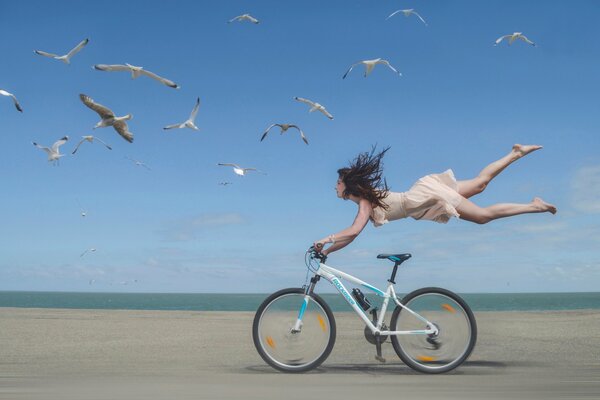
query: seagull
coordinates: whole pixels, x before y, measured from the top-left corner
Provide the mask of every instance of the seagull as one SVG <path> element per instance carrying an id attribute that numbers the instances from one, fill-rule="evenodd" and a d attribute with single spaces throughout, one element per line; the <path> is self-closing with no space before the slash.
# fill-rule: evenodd
<path id="1" fill-rule="evenodd" d="M 280 127 L 281 129 L 280 133 L 282 134 L 291 128 L 295 128 L 300 132 L 301 138 L 308 146 L 308 141 L 303 132 L 297 125 L 291 124 L 271 124 L 266 130 L 263 134 L 260 141 L 263 141 L 271 129 L 276 126 Z"/>
<path id="2" fill-rule="evenodd" d="M 325 109 L 325 107 L 320 104 L 307 99 L 302 98 L 298 97 L 294 97 L 294 99 L 298 101 L 306 104 L 310 106 L 311 107 L 309 111 L 310 112 L 319 111 L 332 120 L 333 116 Z"/>
<path id="3" fill-rule="evenodd" d="M 231 183 L 233 182 L 228 182 L 224 181 L 226 182 L 220 182 L 219 185 L 225 186 L 233 184 Z"/>
<path id="4" fill-rule="evenodd" d="M 416 15 L 425 25 L 425 26 L 429 26 L 428 25 L 422 17 L 413 9 L 406 9 L 402 10 L 397 10 L 391 14 L 386 18 L 386 20 L 392 17 L 398 13 L 401 12 L 407 17 L 408 17 L 412 14 Z"/>
<path id="5" fill-rule="evenodd" d="M 20 105 L 18 101 L 14 95 L 13 94 L 1 89 L 0 90 L 0 95 L 11 97 L 17 110 L 20 112 L 23 112 L 23 110 Z"/>
<path id="6" fill-rule="evenodd" d="M 32 142 L 33 145 L 45 151 L 48 155 L 48 162 L 52 162 L 56 165 L 61 157 L 65 155 L 59 153 L 59 147 L 65 143 L 69 140 L 69 136 L 64 136 L 64 137 L 55 142 L 52 146 L 52 148 L 47 148 L 49 147 L 42 146 L 35 142 Z"/>
<path id="7" fill-rule="evenodd" d="M 87 216 L 87 212 L 81 205 L 77 199 L 77 202 L 79 206 L 81 211 L 80 212 L 81 217 L 85 218 Z"/>
<path id="8" fill-rule="evenodd" d="M 229 166 L 233 167 L 233 172 L 239 176 L 244 176 L 247 170 L 248 171 L 253 171 L 262 172 L 255 168 L 243 168 L 236 164 L 230 163 L 219 163 L 216 165 L 223 166 Z"/>
<path id="9" fill-rule="evenodd" d="M 536 46 L 536 44 L 530 40 L 520 32 L 515 32 L 512 34 L 510 34 L 502 36 L 496 40 L 494 46 L 497 46 L 501 41 L 505 39 L 509 39 L 507 44 L 511 45 L 516 39 L 524 40 L 523 41 L 533 46 Z"/>
<path id="10" fill-rule="evenodd" d="M 151 72 L 146 70 L 139 66 L 135 66 L 125 63 L 125 65 L 113 65 L 97 64 L 93 66 L 94 69 L 102 71 L 130 71 L 132 79 L 135 79 L 142 75 L 144 75 L 156 80 L 168 86 L 177 89 L 181 87 L 172 81 L 165 78 L 159 76 Z"/>
<path id="11" fill-rule="evenodd" d="M 91 143 L 93 143 L 94 139 L 97 140 L 110 150 L 112 150 L 112 148 L 107 144 L 100 139 L 91 135 L 85 135 L 87 136 L 82 136 L 82 140 L 80 141 L 72 152 L 72 154 L 75 154 L 77 151 L 79 147 L 83 142 L 87 141 Z"/>
<path id="12" fill-rule="evenodd" d="M 400 76 L 402 76 L 402 74 L 394 68 L 391 65 L 388 61 L 380 58 L 376 58 L 378 59 L 360 61 L 352 65 L 341 78 L 345 79 L 346 77 L 352 70 L 355 66 L 360 64 L 364 64 L 366 68 L 365 72 L 364 77 L 368 76 L 377 64 L 382 64 L 388 66 L 389 68 Z"/>
<path id="13" fill-rule="evenodd" d="M 48 53 L 40 50 L 34 50 L 34 53 L 51 58 L 62 61 L 66 64 L 70 64 L 70 60 L 74 55 L 80 51 L 88 44 L 89 40 L 88 37 L 82 41 L 74 48 L 66 54 L 61 56 L 52 53 Z"/>
<path id="14" fill-rule="evenodd" d="M 199 129 L 195 124 L 194 122 L 199 109 L 200 101 L 199 96 L 195 105 L 189 117 L 185 122 L 178 124 L 168 125 L 162 129 L 167 130 L 177 128 L 190 128 L 195 130 L 199 130 Z"/>
<path id="15" fill-rule="evenodd" d="M 95 125 L 94 129 L 101 127 L 113 126 L 114 129 L 126 140 L 131 143 L 133 142 L 133 134 L 128 129 L 128 124 L 124 121 L 131 119 L 133 115 L 129 114 L 122 117 L 116 117 L 112 111 L 104 106 L 94 102 L 91 98 L 84 94 L 80 94 L 80 99 L 85 105 L 99 114 L 102 120 Z"/>
<path id="16" fill-rule="evenodd" d="M 259 21 L 255 18 L 253 17 L 249 14 L 245 14 L 237 16 L 227 22 L 230 23 L 236 21 L 236 20 L 240 22 L 247 21 L 249 21 L 255 24 L 259 24 Z"/>
<path id="17" fill-rule="evenodd" d="M 141 161 L 134 159 L 131 158 L 126 156 L 125 158 L 126 158 L 131 161 L 137 166 L 142 166 L 149 170 L 151 170 L 146 164 Z"/>
<path id="18" fill-rule="evenodd" d="M 81 252 L 80 258 L 82 257 L 89 252 L 94 252 L 97 250 L 94 248 L 89 248 L 91 249 L 86 249 L 82 254 Z"/>

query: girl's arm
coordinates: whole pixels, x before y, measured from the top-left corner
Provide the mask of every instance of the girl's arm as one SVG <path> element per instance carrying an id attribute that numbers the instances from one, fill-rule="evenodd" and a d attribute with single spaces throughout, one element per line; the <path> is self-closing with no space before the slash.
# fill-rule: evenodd
<path id="1" fill-rule="evenodd" d="M 323 245 L 329 243 L 333 243 L 332 245 L 322 252 L 325 256 L 344 247 L 351 243 L 362 231 L 368 222 L 372 211 L 372 206 L 369 201 L 365 199 L 361 199 L 359 203 L 359 211 L 352 225 L 348 228 L 320 240 L 315 243 L 316 248 L 318 243 Z"/>

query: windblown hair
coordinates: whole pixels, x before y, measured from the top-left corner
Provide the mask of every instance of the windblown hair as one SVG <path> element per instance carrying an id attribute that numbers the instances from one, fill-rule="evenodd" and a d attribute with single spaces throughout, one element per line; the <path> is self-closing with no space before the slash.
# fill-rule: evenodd
<path id="1" fill-rule="evenodd" d="M 387 209 L 387 205 L 382 201 L 388 194 L 389 190 L 386 180 L 382 177 L 383 169 L 382 158 L 390 147 L 385 148 L 381 152 L 375 153 L 375 145 L 370 152 L 361 153 L 351 162 L 349 167 L 342 168 L 337 171 L 346 188 L 342 196 L 346 199 L 351 195 L 369 200 L 373 205 Z"/>

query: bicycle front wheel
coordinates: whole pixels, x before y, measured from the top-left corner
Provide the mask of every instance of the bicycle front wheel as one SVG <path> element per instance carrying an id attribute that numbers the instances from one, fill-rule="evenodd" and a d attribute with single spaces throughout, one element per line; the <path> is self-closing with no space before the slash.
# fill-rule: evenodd
<path id="1" fill-rule="evenodd" d="M 258 352 L 266 363 L 279 370 L 287 372 L 304 372 L 317 367 L 327 358 L 334 346 L 336 334 L 336 327 L 333 315 L 328 305 L 317 295 L 313 293 L 306 304 L 304 290 L 299 288 L 292 288 L 278 291 L 267 298 L 260 306 L 256 313 L 253 324 L 253 341 Z M 299 330 L 294 329 L 300 314 L 302 322 Z"/>
<path id="2" fill-rule="evenodd" d="M 452 292 L 441 288 L 423 288 L 410 293 L 401 301 L 403 305 L 436 326 L 438 330 L 438 335 L 416 334 L 393 335 L 391 339 L 395 351 L 405 364 L 418 371 L 428 373 L 440 373 L 450 371 L 464 362 L 470 355 L 475 345 L 477 336 L 477 329 L 474 316 L 468 305 L 459 296 Z M 429 328 L 425 322 L 410 312 L 399 306 L 394 309 L 389 328 L 393 331 L 423 330 Z"/>

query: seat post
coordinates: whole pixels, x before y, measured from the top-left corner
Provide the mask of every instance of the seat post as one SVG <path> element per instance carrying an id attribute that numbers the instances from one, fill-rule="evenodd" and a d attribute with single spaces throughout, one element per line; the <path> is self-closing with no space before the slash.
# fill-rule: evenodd
<path id="1" fill-rule="evenodd" d="M 395 277 L 397 272 L 398 266 L 399 266 L 401 262 L 395 262 L 391 276 L 391 278 L 387 281 L 393 284 L 396 284 L 395 279 Z"/>

